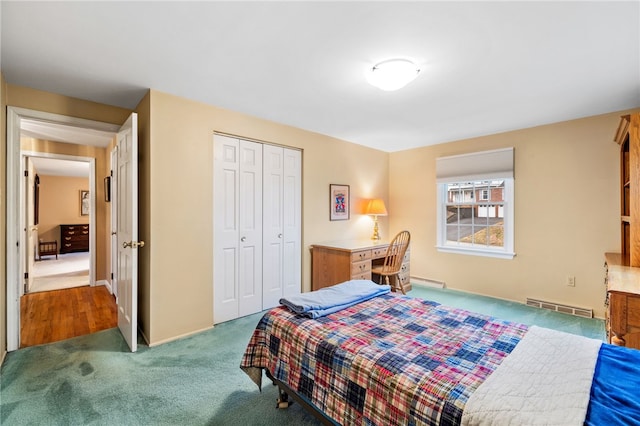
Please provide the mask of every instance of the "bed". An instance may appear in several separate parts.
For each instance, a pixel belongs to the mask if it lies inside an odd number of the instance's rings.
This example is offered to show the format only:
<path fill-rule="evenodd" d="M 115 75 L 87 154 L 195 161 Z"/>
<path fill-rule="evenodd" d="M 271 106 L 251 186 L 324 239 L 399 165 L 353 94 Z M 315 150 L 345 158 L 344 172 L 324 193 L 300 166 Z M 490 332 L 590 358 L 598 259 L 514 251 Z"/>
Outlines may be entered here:
<path fill-rule="evenodd" d="M 634 387 L 640 384 L 640 351 L 612 346 L 595 340 L 543 328 L 516 323 L 439 304 L 431 301 L 380 291 L 380 286 L 370 283 L 377 294 L 335 306 L 318 316 L 292 310 L 291 306 L 281 306 L 268 311 L 258 323 L 239 366 L 261 388 L 263 369 L 271 380 L 282 388 L 282 396 L 291 395 L 327 424 L 360 425 L 415 425 L 552 424 L 561 425 L 640 424 L 640 400 Z M 301 295 L 312 299 L 319 291 Z M 339 285 L 351 289 L 350 282 Z"/>

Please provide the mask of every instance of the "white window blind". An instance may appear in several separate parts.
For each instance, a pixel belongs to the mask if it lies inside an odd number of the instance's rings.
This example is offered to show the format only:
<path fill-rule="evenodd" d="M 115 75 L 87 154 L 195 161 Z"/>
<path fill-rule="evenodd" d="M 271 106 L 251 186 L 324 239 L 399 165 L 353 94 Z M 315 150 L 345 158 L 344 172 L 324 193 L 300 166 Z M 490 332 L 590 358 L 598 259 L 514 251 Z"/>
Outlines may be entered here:
<path fill-rule="evenodd" d="M 436 177 L 437 183 L 444 183 L 469 181 L 489 180 L 514 178 L 514 147 L 509 148 L 478 152 L 452 156 L 440 157 L 436 159 Z"/>

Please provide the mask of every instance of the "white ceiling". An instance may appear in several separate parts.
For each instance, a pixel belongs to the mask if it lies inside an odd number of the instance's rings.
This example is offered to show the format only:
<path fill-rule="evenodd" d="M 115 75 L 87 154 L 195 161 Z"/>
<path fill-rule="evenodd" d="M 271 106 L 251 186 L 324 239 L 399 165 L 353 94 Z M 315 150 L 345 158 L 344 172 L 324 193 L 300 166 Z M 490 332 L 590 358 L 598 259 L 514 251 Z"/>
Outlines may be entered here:
<path fill-rule="evenodd" d="M 40 175 L 51 176 L 90 177 L 90 164 L 87 162 L 41 157 L 30 157 L 36 173 Z"/>
<path fill-rule="evenodd" d="M 149 88 L 309 130 L 390 152 L 621 110 L 640 107 L 640 1 L 467 2 L 362 2 L 211 2 L 1 2 L 1 67 L 8 83 L 133 109 Z M 367 84 L 363 72 L 377 62 L 393 57 L 412 58 L 423 68 L 418 78 L 399 92 L 384 92 Z"/>

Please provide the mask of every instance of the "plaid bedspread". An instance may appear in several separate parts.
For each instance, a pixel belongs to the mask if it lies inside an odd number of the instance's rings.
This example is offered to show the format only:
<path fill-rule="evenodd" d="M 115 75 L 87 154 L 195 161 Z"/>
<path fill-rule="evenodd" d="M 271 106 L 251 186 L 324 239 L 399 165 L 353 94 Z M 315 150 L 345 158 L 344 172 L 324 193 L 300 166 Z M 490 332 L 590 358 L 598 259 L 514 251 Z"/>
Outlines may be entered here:
<path fill-rule="evenodd" d="M 459 425 L 466 400 L 512 350 L 527 331 L 527 326 L 441 305 L 437 303 L 395 294 L 386 294 L 324 317 L 313 319 L 297 316 L 284 307 L 272 309 L 259 322 L 239 366 L 261 387 L 262 369 L 266 369 L 336 422 L 343 425 Z"/>

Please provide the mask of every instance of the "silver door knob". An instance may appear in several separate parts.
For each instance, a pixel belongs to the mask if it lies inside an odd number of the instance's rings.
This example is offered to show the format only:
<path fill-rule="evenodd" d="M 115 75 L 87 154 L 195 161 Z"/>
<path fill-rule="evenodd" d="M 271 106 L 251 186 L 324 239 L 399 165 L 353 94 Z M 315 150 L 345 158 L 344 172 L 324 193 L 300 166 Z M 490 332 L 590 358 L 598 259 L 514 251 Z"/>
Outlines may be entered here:
<path fill-rule="evenodd" d="M 241 242 L 245 242 L 246 241 L 246 237 L 242 237 L 240 240 Z"/>

